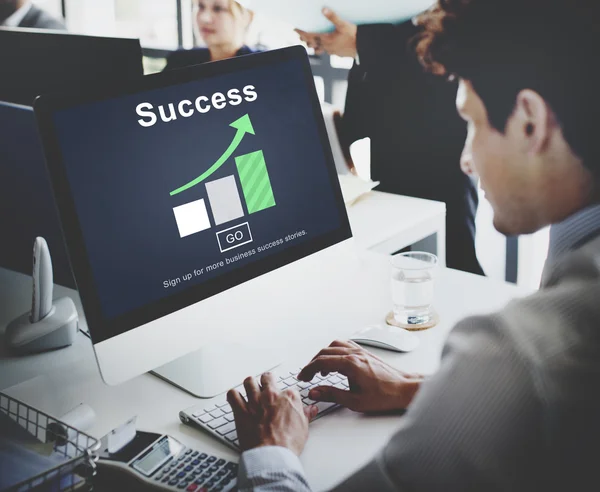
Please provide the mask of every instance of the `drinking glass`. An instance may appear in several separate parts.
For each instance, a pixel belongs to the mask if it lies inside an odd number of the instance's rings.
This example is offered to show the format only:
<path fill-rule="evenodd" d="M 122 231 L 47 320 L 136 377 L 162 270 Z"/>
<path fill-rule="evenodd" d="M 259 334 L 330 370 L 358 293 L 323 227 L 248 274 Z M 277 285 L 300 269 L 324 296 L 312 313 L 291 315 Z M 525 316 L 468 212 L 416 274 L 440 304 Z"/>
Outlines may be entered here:
<path fill-rule="evenodd" d="M 423 252 L 407 252 L 392 256 L 391 261 L 392 267 L 391 286 L 393 305 L 393 316 L 389 316 L 388 323 L 408 329 L 419 330 L 432 327 L 438 322 L 437 314 L 433 308 L 434 286 L 434 280 L 438 264 L 438 259 L 434 254 Z"/>

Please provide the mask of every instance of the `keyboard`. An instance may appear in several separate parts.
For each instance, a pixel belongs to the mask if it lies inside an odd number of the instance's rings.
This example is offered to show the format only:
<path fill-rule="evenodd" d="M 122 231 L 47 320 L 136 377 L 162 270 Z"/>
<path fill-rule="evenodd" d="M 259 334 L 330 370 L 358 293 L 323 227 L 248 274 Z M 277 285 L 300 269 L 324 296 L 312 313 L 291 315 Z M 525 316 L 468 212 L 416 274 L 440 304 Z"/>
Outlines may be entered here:
<path fill-rule="evenodd" d="M 179 412 L 182 423 L 196 427 L 208 433 L 233 449 L 239 451 L 239 441 L 231 406 L 227 403 L 226 396 L 221 396 L 210 402 L 197 405 Z M 309 392 L 314 387 L 323 385 L 332 386 L 345 390 L 349 388 L 347 377 L 337 373 L 331 373 L 326 376 L 317 374 L 310 383 L 298 380 L 296 376 L 299 370 L 278 376 L 277 385 L 280 390 L 291 388 L 299 391 L 303 404 L 307 406 L 314 404 L 318 410 L 316 419 L 338 408 L 338 404 L 327 402 L 316 402 L 307 397 Z M 246 394 L 243 385 L 235 387 L 245 398 Z"/>

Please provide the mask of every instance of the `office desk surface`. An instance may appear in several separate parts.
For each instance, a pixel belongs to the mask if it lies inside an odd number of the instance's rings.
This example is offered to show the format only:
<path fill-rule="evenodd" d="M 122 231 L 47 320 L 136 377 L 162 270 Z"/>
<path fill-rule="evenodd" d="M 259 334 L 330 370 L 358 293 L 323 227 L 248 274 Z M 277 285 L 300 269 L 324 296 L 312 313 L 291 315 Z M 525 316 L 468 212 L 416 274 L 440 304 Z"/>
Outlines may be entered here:
<path fill-rule="evenodd" d="M 390 254 L 404 247 L 435 233 L 438 233 L 438 256 L 444 256 L 445 242 L 445 203 L 373 191 L 364 195 L 354 204 L 347 209 L 356 245 L 360 251 L 370 249 L 379 253 Z M 81 335 L 73 346 L 60 351 L 60 358 L 53 353 L 31 356 L 13 357 L 8 354 L 2 342 L 0 345 L 0 390 L 32 378 L 62 365 L 78 360 L 81 356 L 81 345 L 88 345 L 88 340 Z M 30 309 L 31 303 L 31 278 L 0 268 L 0 339 L 6 326 L 14 318 Z M 56 285 L 53 298 L 69 295 L 73 298 L 82 313 L 78 296 L 73 296 L 70 290 Z"/>
<path fill-rule="evenodd" d="M 437 254 L 440 258 L 440 263 L 445 265 L 445 227 L 446 203 L 374 191 L 362 197 L 354 204 L 347 209 L 353 233 L 359 248 L 387 254 L 391 254 L 431 235 L 437 234 Z"/>
<path fill-rule="evenodd" d="M 147 374 L 116 387 L 108 387 L 101 382 L 90 342 L 81 335 L 77 346 L 43 356 L 48 365 L 52 359 L 53 371 L 46 370 L 35 378 L 5 390 L 10 395 L 54 415 L 61 415 L 83 401 L 91 406 L 97 414 L 96 422 L 89 432 L 96 436 L 101 436 L 134 415 L 138 415 L 138 428 L 167 433 L 196 448 L 233 458 L 236 454 L 208 436 L 179 422 L 178 411 L 200 402 L 210 405 L 210 400 L 199 400 L 159 379 Z M 320 348 L 336 338 L 346 337 L 367 324 L 381 322 L 390 308 L 389 263 L 385 256 L 366 252 L 346 286 L 332 296 L 339 302 L 316 302 L 313 309 L 302 309 L 306 304 L 299 305 L 298 312 L 287 317 L 282 325 L 273 327 L 273 347 L 277 346 L 287 363 L 278 370 L 297 367 L 307 361 Z M 365 416 L 343 409 L 311 424 L 311 436 L 301 459 L 314 490 L 325 490 L 341 480 L 367 461 L 386 441 L 400 422 L 401 416 Z M 441 269 L 436 284 L 435 301 L 441 320 L 436 327 L 416 334 L 422 342 L 415 352 L 400 354 L 373 349 L 391 364 L 404 370 L 432 373 L 437 369 L 443 343 L 455 322 L 467 315 L 488 312 L 499 308 L 512 298 L 524 295 L 529 292 L 511 285 L 456 271 Z M 248 329 L 261 320 L 249 320 Z"/>

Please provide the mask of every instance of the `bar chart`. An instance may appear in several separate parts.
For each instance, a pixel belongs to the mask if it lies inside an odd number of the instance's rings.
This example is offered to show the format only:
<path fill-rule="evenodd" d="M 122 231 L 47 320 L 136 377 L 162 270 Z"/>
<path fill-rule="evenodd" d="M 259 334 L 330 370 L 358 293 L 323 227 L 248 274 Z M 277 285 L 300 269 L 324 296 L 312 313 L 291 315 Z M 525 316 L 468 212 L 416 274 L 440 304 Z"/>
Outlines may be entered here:
<path fill-rule="evenodd" d="M 197 190 L 198 185 L 204 184 L 204 198 L 198 198 L 173 208 L 174 215 L 181 238 L 209 229 L 213 226 L 219 226 L 245 216 L 245 213 L 235 174 L 208 181 L 211 176 L 229 162 L 235 162 L 232 170 L 237 172 L 247 213 L 253 214 L 275 206 L 276 202 L 271 183 L 263 150 L 259 150 L 233 157 L 246 134 L 256 135 L 249 116 L 246 114 L 229 125 L 237 130 L 232 142 L 215 163 L 210 166 L 196 178 L 182 186 L 170 192 L 171 197 L 190 190 Z M 206 200 L 208 200 L 212 214 L 212 222 L 209 216 Z"/>
<path fill-rule="evenodd" d="M 262 149 L 252 153 L 237 157 L 235 160 L 245 200 L 249 214 L 255 213 L 276 205 Z"/>

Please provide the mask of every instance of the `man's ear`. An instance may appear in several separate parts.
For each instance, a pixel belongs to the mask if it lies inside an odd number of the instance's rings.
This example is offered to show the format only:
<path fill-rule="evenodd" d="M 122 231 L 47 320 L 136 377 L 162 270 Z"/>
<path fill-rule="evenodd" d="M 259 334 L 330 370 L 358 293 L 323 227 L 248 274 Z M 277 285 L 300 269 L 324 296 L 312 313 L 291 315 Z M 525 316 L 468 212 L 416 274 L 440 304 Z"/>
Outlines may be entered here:
<path fill-rule="evenodd" d="M 545 100 L 536 92 L 529 89 L 525 89 L 518 93 L 513 116 L 513 131 L 518 132 L 524 144 L 526 151 L 536 154 L 541 152 L 548 147 L 553 130 L 556 123 L 553 112 Z"/>

